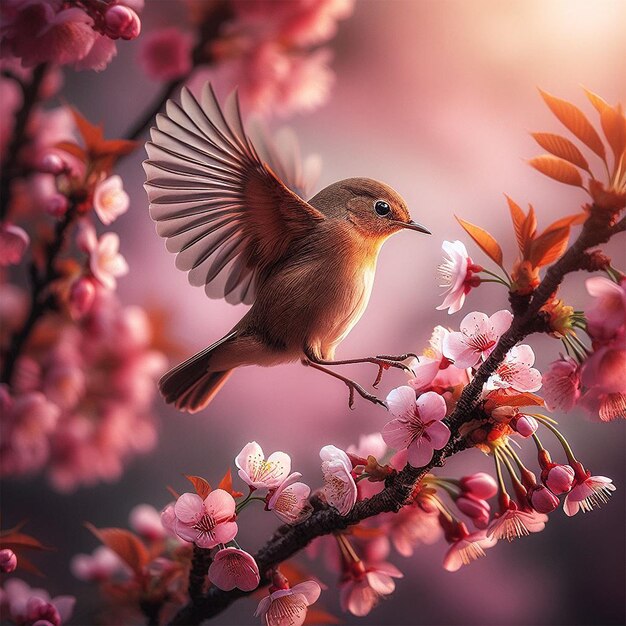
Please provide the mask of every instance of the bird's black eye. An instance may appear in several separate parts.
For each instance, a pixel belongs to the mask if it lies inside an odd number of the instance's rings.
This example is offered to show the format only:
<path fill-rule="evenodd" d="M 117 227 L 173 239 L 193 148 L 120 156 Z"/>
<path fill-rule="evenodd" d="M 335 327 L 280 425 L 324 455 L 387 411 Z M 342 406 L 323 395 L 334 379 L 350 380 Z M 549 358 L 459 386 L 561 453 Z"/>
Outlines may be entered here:
<path fill-rule="evenodd" d="M 387 202 L 380 200 L 375 202 L 374 208 L 377 214 L 381 216 L 384 216 L 389 214 L 391 210 L 390 206 Z"/>

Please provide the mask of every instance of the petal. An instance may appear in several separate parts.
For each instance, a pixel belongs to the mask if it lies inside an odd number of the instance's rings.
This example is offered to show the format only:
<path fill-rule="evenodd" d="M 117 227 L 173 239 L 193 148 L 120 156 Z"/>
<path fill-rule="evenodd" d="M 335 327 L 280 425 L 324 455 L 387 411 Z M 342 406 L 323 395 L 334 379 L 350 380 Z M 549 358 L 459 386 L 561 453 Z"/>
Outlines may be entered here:
<path fill-rule="evenodd" d="M 267 460 L 267 463 L 276 467 L 275 471 L 272 475 L 271 480 L 265 481 L 266 486 L 269 488 L 277 487 L 289 474 L 291 469 L 291 460 L 289 455 L 280 451 L 278 451 L 271 454 Z"/>
<path fill-rule="evenodd" d="M 523 392 L 534 392 L 539 390 L 542 385 L 542 377 L 540 372 L 534 368 L 521 368 L 513 374 L 511 381 L 511 386 L 518 391 Z"/>
<path fill-rule="evenodd" d="M 439 450 L 443 448 L 449 441 L 451 434 L 449 429 L 444 423 L 437 421 L 431 424 L 427 429 L 427 433 L 431 440 L 431 444 L 434 449 Z"/>
<path fill-rule="evenodd" d="M 412 440 L 412 435 L 405 420 L 395 419 L 389 422 L 383 427 L 382 434 L 385 443 L 391 447 L 398 450 L 404 449 L 408 447 Z"/>
<path fill-rule="evenodd" d="M 342 463 L 347 469 L 349 472 L 352 468 L 352 464 L 349 458 L 346 453 L 342 450 L 333 445 L 325 445 L 320 451 L 320 457 L 322 461 L 338 461 Z"/>
<path fill-rule="evenodd" d="M 521 363 L 529 367 L 533 365 L 535 361 L 535 355 L 533 350 L 531 346 L 526 344 L 522 344 L 514 347 L 510 350 L 509 355 L 509 359 L 513 362 Z"/>
<path fill-rule="evenodd" d="M 466 315 L 461 322 L 460 327 L 461 333 L 467 335 L 481 334 L 489 331 L 491 327 L 488 316 L 481 312 L 473 312 Z"/>
<path fill-rule="evenodd" d="M 215 489 L 208 494 L 204 501 L 204 506 L 209 514 L 218 520 L 224 520 L 232 518 L 235 514 L 236 503 L 231 495 L 223 489 Z"/>
<path fill-rule="evenodd" d="M 413 414 L 416 400 L 416 395 L 414 389 L 408 386 L 401 386 L 391 391 L 386 398 L 386 403 L 390 413 L 396 417 L 403 417 Z"/>
<path fill-rule="evenodd" d="M 251 461 L 257 460 L 261 463 L 264 459 L 264 454 L 262 449 L 256 441 L 247 443 L 235 459 L 235 465 L 249 475 L 251 466 Z"/>
<path fill-rule="evenodd" d="M 271 599 L 270 596 L 266 596 L 261 599 L 254 614 L 256 618 L 267 613 L 271 603 Z M 264 619 L 261 620 L 265 623 Z"/>
<path fill-rule="evenodd" d="M 217 546 L 217 543 L 221 543 L 225 544 L 233 540 L 237 534 L 238 530 L 238 526 L 236 522 L 224 522 L 216 526 L 213 532 L 215 539 L 215 543 L 212 544 Z"/>
<path fill-rule="evenodd" d="M 402 572 L 394 565 L 390 563 L 386 562 L 380 562 L 382 563 L 377 563 L 374 569 L 378 571 L 393 577 L 398 578 L 403 578 L 404 576 Z"/>
<path fill-rule="evenodd" d="M 412 466 L 418 468 L 423 467 L 431 461 L 434 451 L 434 449 L 431 442 L 430 442 L 424 437 L 415 440 L 408 448 L 408 463 Z"/>
<path fill-rule="evenodd" d="M 566 515 L 571 517 L 577 513 L 580 509 L 580 505 L 579 501 L 575 501 L 571 498 L 569 493 L 565 500 L 563 506 L 564 511 Z"/>
<path fill-rule="evenodd" d="M 191 525 L 187 525 L 177 519 L 174 525 L 174 531 L 179 537 L 185 541 L 191 542 L 195 542 L 198 536 L 198 531 L 194 529 Z"/>
<path fill-rule="evenodd" d="M 489 319 L 490 325 L 493 330 L 499 338 L 505 332 L 509 329 L 513 320 L 513 316 L 511 312 L 507 310 L 500 310 L 493 314 Z"/>
<path fill-rule="evenodd" d="M 258 567 L 253 557 L 245 551 L 236 548 L 230 547 L 218 551 L 214 558 L 208 571 L 209 579 L 213 583 L 220 589 L 227 591 L 237 588 L 246 592 L 254 590 L 258 587 L 260 580 Z"/>
<path fill-rule="evenodd" d="M 442 396 L 432 391 L 420 395 L 420 396 L 416 401 L 420 417 L 424 423 L 433 420 L 439 421 L 445 417 L 446 413 L 446 403 Z"/>
<path fill-rule="evenodd" d="M 443 354 L 448 358 L 453 361 L 456 367 L 462 369 L 472 367 L 478 363 L 480 359 L 480 353 L 467 345 L 465 336 L 459 332 L 452 332 L 444 338 L 443 347 Z"/>
<path fill-rule="evenodd" d="M 308 580 L 293 586 L 291 591 L 295 594 L 302 594 L 306 599 L 308 605 L 314 604 L 318 599 L 321 593 L 321 587 L 315 580 Z"/>
<path fill-rule="evenodd" d="M 413 368 L 413 370 L 415 377 L 408 382 L 410 386 L 417 391 L 421 391 L 430 385 L 437 374 L 439 370 L 440 361 L 426 357 L 420 357 L 419 361 Z M 388 398 L 387 399 L 387 404 L 389 405 Z"/>
<path fill-rule="evenodd" d="M 395 582 L 390 576 L 381 572 L 371 571 L 366 574 L 367 581 L 371 588 L 377 593 L 381 595 L 387 595 L 391 593 L 395 590 Z"/>
<path fill-rule="evenodd" d="M 177 519 L 184 523 L 190 523 L 194 522 L 205 513 L 202 498 L 196 494 L 190 493 L 183 493 L 178 499 L 175 504 L 174 509 Z"/>

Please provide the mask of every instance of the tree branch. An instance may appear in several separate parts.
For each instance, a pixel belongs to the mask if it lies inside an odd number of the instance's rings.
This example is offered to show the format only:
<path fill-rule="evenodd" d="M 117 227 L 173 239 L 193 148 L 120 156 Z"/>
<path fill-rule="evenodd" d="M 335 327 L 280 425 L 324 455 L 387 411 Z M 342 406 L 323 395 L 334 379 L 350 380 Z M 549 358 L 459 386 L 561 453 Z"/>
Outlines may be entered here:
<path fill-rule="evenodd" d="M 397 512 L 409 498 L 418 482 L 435 467 L 443 466 L 447 458 L 470 446 L 459 433 L 459 427 L 475 418 L 483 386 L 501 363 L 511 348 L 538 329 L 537 320 L 540 310 L 551 298 L 567 274 L 584 268 L 585 251 L 609 240 L 616 231 L 611 225 L 611 215 L 594 208 L 575 242 L 559 260 L 551 266 L 531 298 L 522 304 L 518 302 L 511 327 L 501 337 L 491 355 L 480 367 L 472 380 L 464 389 L 454 410 L 446 420 L 453 435 L 449 442 L 441 451 L 436 451 L 430 463 L 418 469 L 407 464 L 404 469 L 388 478 L 382 491 L 370 498 L 358 502 L 347 515 L 342 516 L 336 510 L 315 501 L 316 510 L 310 518 L 295 526 L 285 525 L 279 527 L 273 537 L 254 555 L 262 575 L 261 585 L 268 584 L 267 573 L 305 547 L 315 538 L 345 529 L 366 519 L 387 512 Z M 237 599 L 250 594 L 237 590 L 226 592 L 212 586 L 203 597 L 182 607 L 172 620 L 171 625 L 194 625 L 219 614 Z"/>

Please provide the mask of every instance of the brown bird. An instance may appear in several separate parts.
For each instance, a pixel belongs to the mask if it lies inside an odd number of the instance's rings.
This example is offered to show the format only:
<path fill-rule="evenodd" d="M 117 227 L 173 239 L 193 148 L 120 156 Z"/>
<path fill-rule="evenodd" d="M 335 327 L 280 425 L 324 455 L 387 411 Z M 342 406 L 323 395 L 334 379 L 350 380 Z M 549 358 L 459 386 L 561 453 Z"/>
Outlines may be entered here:
<path fill-rule="evenodd" d="M 327 368 L 335 365 L 366 362 L 378 365 L 377 385 L 386 367 L 408 368 L 402 363 L 409 355 L 387 356 L 333 361 L 336 348 L 364 313 L 370 296 L 378 254 L 386 238 L 405 228 L 428 234 L 428 229 L 412 221 L 403 198 L 388 185 L 366 178 L 351 178 L 331 184 L 307 202 L 295 192 L 301 177 L 296 162 L 282 162 L 271 145 L 253 144 L 243 126 L 236 93 L 229 96 L 222 111 L 210 84 L 205 86 L 199 103 L 187 88 L 182 90 L 180 104 L 168 100 L 165 114 L 158 115 L 146 147 L 149 159 L 144 162 L 151 215 L 159 235 L 166 238 L 167 250 L 177 253 L 175 266 L 187 272 L 191 285 L 204 285 L 208 297 L 225 297 L 228 302 L 253 304 L 247 313 L 225 336 L 164 375 L 158 385 L 166 401 L 191 414 L 207 406 L 235 368 L 246 365 L 270 366 L 297 360 L 343 381 L 349 389 L 351 407 L 355 391 L 372 402 L 383 403 L 352 380 Z"/>

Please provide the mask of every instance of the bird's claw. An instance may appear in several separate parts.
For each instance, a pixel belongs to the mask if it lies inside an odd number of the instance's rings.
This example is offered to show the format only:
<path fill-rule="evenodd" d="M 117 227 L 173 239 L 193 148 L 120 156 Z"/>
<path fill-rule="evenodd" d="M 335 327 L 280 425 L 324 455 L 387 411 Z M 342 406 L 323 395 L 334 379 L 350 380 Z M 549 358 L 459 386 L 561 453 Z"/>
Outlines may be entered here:
<path fill-rule="evenodd" d="M 376 388 L 382 379 L 384 371 L 390 368 L 394 368 L 401 369 L 410 374 L 414 375 L 413 371 L 409 366 L 402 362 L 408 358 L 412 357 L 419 358 L 415 355 L 411 353 L 397 356 L 379 355 L 372 359 L 371 360 L 372 363 L 378 366 L 378 373 L 372 386 Z"/>
<path fill-rule="evenodd" d="M 353 410 L 354 402 L 354 393 L 355 391 L 363 398 L 373 403 L 374 404 L 378 404 L 386 408 L 388 407 L 385 402 L 384 402 L 374 395 L 368 392 L 356 382 L 345 383 L 349 389 L 349 408 Z"/>

